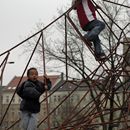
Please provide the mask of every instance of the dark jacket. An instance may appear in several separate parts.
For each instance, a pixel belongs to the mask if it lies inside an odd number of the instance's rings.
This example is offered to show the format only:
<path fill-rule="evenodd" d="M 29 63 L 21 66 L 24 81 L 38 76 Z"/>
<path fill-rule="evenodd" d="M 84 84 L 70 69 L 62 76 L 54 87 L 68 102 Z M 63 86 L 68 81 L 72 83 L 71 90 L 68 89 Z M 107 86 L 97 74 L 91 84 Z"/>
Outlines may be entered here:
<path fill-rule="evenodd" d="M 39 81 L 38 80 L 34 82 L 35 81 L 28 80 L 24 82 L 18 87 L 17 92 L 17 93 L 22 99 L 20 106 L 20 110 L 23 111 L 27 111 L 33 113 L 38 113 L 40 110 L 40 104 L 39 99 L 41 95 L 45 92 L 45 84 Z M 51 88 L 51 82 L 48 78 L 47 82 L 48 90 Z"/>

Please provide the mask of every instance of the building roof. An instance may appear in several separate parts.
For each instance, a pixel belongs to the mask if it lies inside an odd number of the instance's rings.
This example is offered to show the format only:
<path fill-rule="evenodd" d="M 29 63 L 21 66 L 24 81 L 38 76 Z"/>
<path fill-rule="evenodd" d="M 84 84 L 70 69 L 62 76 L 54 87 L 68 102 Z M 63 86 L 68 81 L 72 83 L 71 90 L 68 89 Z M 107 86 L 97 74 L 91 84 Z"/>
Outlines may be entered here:
<path fill-rule="evenodd" d="M 75 89 L 77 91 L 85 91 L 90 89 L 89 87 L 91 87 L 91 89 L 97 89 L 99 90 L 100 89 L 96 86 L 100 86 L 100 88 L 103 84 L 103 81 L 101 80 L 95 80 L 87 81 L 86 83 L 85 79 L 77 81 L 71 80 L 67 80 L 69 81 L 62 80 L 55 85 L 56 86 L 52 88 L 51 91 L 73 91 Z M 121 84 L 117 82 L 116 83 L 114 86 L 116 88 Z M 118 88 L 118 91 L 121 91 L 121 86 L 119 90 Z M 96 81 L 96 85 L 95 83 Z"/>
<path fill-rule="evenodd" d="M 20 81 L 21 80 L 21 83 L 25 81 L 26 79 L 27 81 L 27 76 L 23 77 L 22 80 L 21 79 L 21 77 L 19 76 L 17 77 L 16 75 L 9 83 L 5 89 L 3 90 L 15 90 Z M 60 75 L 48 75 L 48 79 L 49 77 L 52 83 L 52 88 L 54 86 L 57 81 L 60 77 Z M 43 81 L 43 76 L 39 76 L 38 79 L 41 81 Z"/>
<path fill-rule="evenodd" d="M 55 90 L 60 91 L 71 91 L 75 89 L 79 91 L 84 91 L 88 89 L 88 85 L 84 82 L 80 84 L 81 81 L 75 81 L 71 80 L 65 81 L 66 80 L 61 80 L 60 82 L 56 84 L 57 85 L 50 90 L 53 91 L 57 91 Z"/>

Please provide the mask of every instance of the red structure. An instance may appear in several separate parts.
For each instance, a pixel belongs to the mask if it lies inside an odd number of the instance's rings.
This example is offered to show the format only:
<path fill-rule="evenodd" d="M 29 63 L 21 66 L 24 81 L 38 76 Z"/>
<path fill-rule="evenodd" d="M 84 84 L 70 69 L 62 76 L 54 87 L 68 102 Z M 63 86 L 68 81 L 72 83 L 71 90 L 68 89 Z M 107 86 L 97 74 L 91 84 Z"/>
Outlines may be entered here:
<path fill-rule="evenodd" d="M 116 39 L 114 47 L 109 40 L 109 48 L 107 49 L 108 53 L 107 56 L 107 60 L 103 61 L 96 61 L 98 65 L 94 70 L 90 70 L 89 74 L 79 67 L 80 71 L 82 74 L 82 80 L 78 81 L 73 80 L 71 81 L 68 80 L 68 66 L 70 65 L 68 61 L 69 60 L 67 46 L 68 48 L 67 29 L 67 24 L 68 22 L 77 34 L 80 39 L 84 42 L 92 55 L 94 56 L 93 47 L 89 46 L 90 42 L 85 39 L 84 38 L 79 30 L 70 16 L 71 10 L 72 12 L 73 6 L 71 8 L 38 32 L 37 32 L 12 48 L 0 54 L 0 56 L 6 55 L 0 66 L 2 70 L 1 75 L 1 79 L 2 81 L 2 76 L 11 51 L 18 47 L 32 38 L 38 35 L 38 39 L 25 69 L 18 84 L 19 85 L 26 70 L 34 54 L 37 47 L 42 40 L 43 54 L 43 62 L 44 74 L 46 74 L 45 57 L 45 51 L 43 39 L 43 32 L 49 27 L 55 23 L 55 22 L 64 17 L 65 19 L 65 48 L 64 52 L 65 56 L 66 74 L 66 81 L 61 84 L 55 91 L 58 91 L 59 88 L 64 85 L 70 83 L 77 86 L 62 100 L 58 106 L 51 111 L 48 111 L 47 115 L 44 119 L 39 122 L 38 127 L 46 121 L 48 125 L 48 130 L 99 130 L 97 129 L 104 130 L 125 130 L 125 129 L 129 130 L 130 124 L 129 114 L 130 110 L 130 102 L 129 104 L 130 96 L 129 92 L 130 80 L 130 75 L 129 70 L 130 64 L 129 60 L 130 56 L 130 47 L 129 45 L 130 41 L 127 37 L 125 31 L 129 23 L 124 27 L 121 28 L 105 11 L 100 8 L 99 9 L 121 32 L 119 36 L 117 36 L 107 22 L 105 21 L 107 25 L 107 29 L 109 29 L 110 35 Z M 70 97 L 71 97 L 74 92 L 80 87 L 81 87 L 84 82 L 88 88 L 85 93 L 80 100 L 71 111 L 71 114 L 65 118 L 63 122 L 59 126 L 55 128 L 51 128 L 50 121 L 50 116 Z M 74 112 L 85 98 L 88 94 L 92 99 L 86 104 L 78 111 L 76 113 Z M 106 0 L 103 1 L 125 8 L 130 8 L 126 5 L 117 3 Z M 121 46 L 126 46 L 121 55 L 116 52 Z M 11 104 L 11 102 L 5 112 L 3 117 L 0 122 L 0 126 L 3 122 L 9 108 Z M 5 130 L 8 130 L 20 121 L 18 121 Z M 81 112 L 84 112 L 84 116 L 78 117 Z M 48 97 L 54 94 L 54 92 L 49 95 L 45 95 Z M 122 42 L 122 36 L 126 40 Z M 101 7 L 98 5 L 92 0 L 96 6 Z M 104 17 L 98 12 L 102 19 Z M 76 62 L 72 62 L 77 66 Z M 11 101 L 12 102 L 15 92 Z M 98 72 L 102 72 L 99 74 Z"/>

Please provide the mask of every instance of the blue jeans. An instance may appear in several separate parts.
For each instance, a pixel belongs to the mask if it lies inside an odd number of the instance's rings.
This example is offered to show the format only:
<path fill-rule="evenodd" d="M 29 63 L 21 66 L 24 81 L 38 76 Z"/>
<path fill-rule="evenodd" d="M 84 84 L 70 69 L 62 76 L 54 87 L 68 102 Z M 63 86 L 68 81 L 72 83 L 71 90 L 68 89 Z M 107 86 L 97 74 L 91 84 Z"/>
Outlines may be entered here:
<path fill-rule="evenodd" d="M 32 113 L 25 111 L 21 111 L 21 126 L 22 130 L 37 130 L 37 114 L 36 113 Z"/>
<path fill-rule="evenodd" d="M 95 50 L 95 53 L 100 54 L 100 53 L 104 53 L 101 46 L 101 42 L 98 35 L 99 35 L 101 31 L 105 28 L 105 24 L 103 22 L 96 19 L 96 20 L 93 21 L 86 25 L 83 29 L 84 31 L 88 31 L 87 35 L 86 33 L 84 37 L 88 39 L 88 40 L 93 42 Z"/>

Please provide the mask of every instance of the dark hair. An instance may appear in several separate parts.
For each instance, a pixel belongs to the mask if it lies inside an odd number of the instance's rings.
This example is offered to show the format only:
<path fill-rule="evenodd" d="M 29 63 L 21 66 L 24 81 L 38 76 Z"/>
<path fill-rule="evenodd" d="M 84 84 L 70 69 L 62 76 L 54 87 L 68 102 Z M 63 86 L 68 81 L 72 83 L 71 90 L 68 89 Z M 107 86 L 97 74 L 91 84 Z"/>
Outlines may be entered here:
<path fill-rule="evenodd" d="M 38 70 L 34 67 L 32 67 L 28 69 L 27 71 L 27 75 L 28 77 L 31 70 L 36 70 L 36 71 Z"/>

